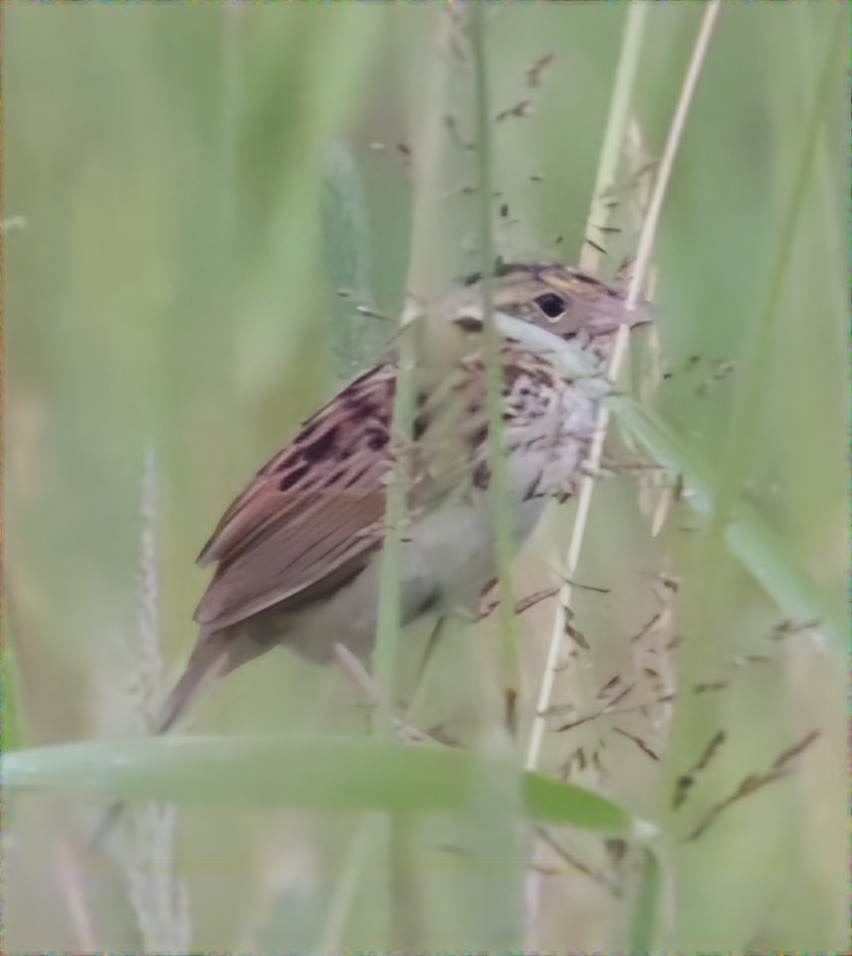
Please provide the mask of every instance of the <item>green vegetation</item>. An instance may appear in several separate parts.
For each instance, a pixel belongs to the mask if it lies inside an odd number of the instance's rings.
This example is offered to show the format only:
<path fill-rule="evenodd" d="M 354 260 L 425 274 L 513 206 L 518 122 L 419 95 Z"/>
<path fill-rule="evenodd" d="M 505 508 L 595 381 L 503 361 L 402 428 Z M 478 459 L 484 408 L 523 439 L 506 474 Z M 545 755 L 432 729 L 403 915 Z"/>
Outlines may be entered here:
<path fill-rule="evenodd" d="M 845 807 L 846 464 L 841 433 L 846 417 L 846 140 L 845 7 L 814 4 L 723 5 L 664 202 L 657 246 L 656 309 L 667 377 L 649 398 L 641 387 L 650 350 L 637 341 L 628 389 L 643 400 L 617 399 L 615 431 L 634 437 L 687 486 L 658 537 L 637 502 L 637 476 L 622 473 L 597 483 L 577 580 L 608 591 L 576 590 L 570 623 L 576 655 L 559 680 L 539 773 L 523 776 L 500 727 L 477 731 L 482 753 L 368 740 L 360 708 L 339 704 L 341 679 L 283 651 L 235 674 L 196 709 L 180 739 L 127 742 L 165 682 L 152 634 L 170 666 L 182 663 L 196 633 L 190 617 L 207 578 L 191 562 L 233 493 L 339 383 L 376 356 L 395 326 L 356 307 L 397 317 L 407 288 L 428 298 L 480 265 L 472 57 L 461 27 L 440 5 L 15 5 L 5 11 L 4 243 L 6 560 L 4 681 L 6 946 L 11 950 L 155 949 L 311 950 L 464 949 L 843 950 L 847 941 Z M 489 6 L 483 18 L 493 123 L 494 249 L 505 257 L 579 260 L 627 9 L 623 4 Z M 443 641 L 409 721 L 420 727 L 471 723 L 491 712 L 501 637 L 494 621 Z M 704 6 L 680 3 L 649 10 L 633 99 L 643 153 L 659 157 Z M 90 796 L 178 800 L 176 841 L 167 813 L 124 822 L 118 864 L 83 849 L 96 817 Z M 555 511 L 512 569 L 516 598 L 549 587 L 570 526 L 571 505 Z M 523 752 L 552 618 L 552 601 L 522 614 L 519 753 Z M 630 248 L 642 178 L 623 175 L 612 197 L 616 225 L 601 272 L 612 278 Z M 525 890 L 532 823 L 560 845 L 537 852 L 544 892 L 536 915 Z M 584 719 L 640 679 L 620 718 Z M 672 705 L 647 688 L 676 665 L 678 691 Z M 644 625 L 665 608 L 667 633 L 649 645 Z M 157 560 L 139 564 L 143 531 L 154 532 Z M 147 459 L 157 490 L 141 516 Z M 570 763 L 572 786 L 551 780 Z"/>

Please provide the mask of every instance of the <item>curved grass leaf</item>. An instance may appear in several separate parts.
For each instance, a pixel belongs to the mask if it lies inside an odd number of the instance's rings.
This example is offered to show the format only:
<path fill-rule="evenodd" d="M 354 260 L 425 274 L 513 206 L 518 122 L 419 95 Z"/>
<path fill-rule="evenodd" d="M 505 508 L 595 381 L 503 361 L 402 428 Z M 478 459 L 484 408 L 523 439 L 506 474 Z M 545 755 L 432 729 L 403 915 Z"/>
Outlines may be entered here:
<path fill-rule="evenodd" d="M 213 805 L 245 805 L 336 811 L 378 809 L 411 811 L 444 810 L 463 806 L 470 793 L 497 770 L 513 776 L 517 769 L 509 763 L 495 763 L 466 750 L 425 745 L 410 747 L 374 738 L 257 736 L 176 737 L 73 743 L 8 752 L 4 758 L 3 779 L 7 792 L 41 790 L 72 793 L 101 800 L 128 799 L 171 801 Z M 567 824 L 591 830 L 626 831 L 634 821 L 624 809 L 593 792 L 533 772 L 523 777 L 523 789 L 528 815 L 535 820 Z"/>
<path fill-rule="evenodd" d="M 797 620 L 815 620 L 830 637 L 835 648 L 844 648 L 844 627 L 835 605 L 826 591 L 805 572 L 788 553 L 779 535 L 770 528 L 754 507 L 741 501 L 727 521 L 725 539 L 729 549 L 775 601 L 785 613 Z M 656 414 L 620 394 L 608 400 L 614 412 L 625 429 L 648 450 L 657 463 L 682 476 L 685 500 L 702 516 L 710 516 L 714 510 L 719 479 L 708 462 L 702 461 Z"/>

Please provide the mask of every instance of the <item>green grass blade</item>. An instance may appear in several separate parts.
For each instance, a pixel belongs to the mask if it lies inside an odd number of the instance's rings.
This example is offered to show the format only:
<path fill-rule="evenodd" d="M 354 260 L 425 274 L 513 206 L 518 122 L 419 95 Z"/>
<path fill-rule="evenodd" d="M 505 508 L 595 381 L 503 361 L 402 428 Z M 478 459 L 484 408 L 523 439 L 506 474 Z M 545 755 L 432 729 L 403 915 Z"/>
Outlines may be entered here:
<path fill-rule="evenodd" d="M 659 907 L 662 873 L 658 858 L 650 847 L 645 847 L 638 897 L 636 901 L 631 930 L 631 953 L 652 952 L 655 938 L 655 929 Z"/>
<path fill-rule="evenodd" d="M 845 630 L 841 614 L 831 597 L 787 552 L 783 542 L 752 505 L 741 501 L 728 520 L 725 535 L 727 547 L 770 595 L 784 612 L 794 619 L 819 621 L 837 651 L 845 653 Z M 609 400 L 613 411 L 626 430 L 648 450 L 656 462 L 682 477 L 687 501 L 699 515 L 710 517 L 714 509 L 721 477 L 654 413 L 624 396 L 614 396 Z"/>
<path fill-rule="evenodd" d="M 265 806 L 334 811 L 383 809 L 409 812 L 461 808 L 485 772 L 515 775 L 516 769 L 506 761 L 490 761 L 470 751 L 436 746 L 405 747 L 376 738 L 258 736 L 180 737 L 73 743 L 7 752 L 4 762 L 4 783 L 9 793 L 37 790 L 72 793 L 101 800 L 123 799 L 162 800 L 208 805 Z M 528 816 L 538 821 L 568 824 L 586 829 L 618 832 L 629 829 L 633 820 L 624 809 L 591 791 L 531 772 L 524 777 L 524 793 Z"/>

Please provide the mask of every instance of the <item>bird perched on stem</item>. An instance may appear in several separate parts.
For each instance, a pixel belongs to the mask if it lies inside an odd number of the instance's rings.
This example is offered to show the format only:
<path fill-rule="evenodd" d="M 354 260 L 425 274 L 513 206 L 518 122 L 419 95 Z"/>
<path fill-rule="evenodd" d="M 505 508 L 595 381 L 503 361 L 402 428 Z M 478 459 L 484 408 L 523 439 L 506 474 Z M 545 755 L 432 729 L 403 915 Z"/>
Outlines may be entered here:
<path fill-rule="evenodd" d="M 201 630 L 184 672 L 166 700 L 152 730 L 166 732 L 206 687 L 274 646 L 283 643 L 318 661 L 331 659 L 338 643 L 366 663 L 373 644 L 388 481 L 401 471 L 406 482 L 408 511 L 400 573 L 403 624 L 428 609 L 477 608 L 482 589 L 495 575 L 493 530 L 486 497 L 491 479 L 481 278 L 473 275 L 437 304 L 423 311 L 423 348 L 414 375 L 415 410 L 409 436 L 392 435 L 392 413 L 399 372 L 398 357 L 393 353 L 350 383 L 305 423 L 292 441 L 264 465 L 224 514 L 197 561 L 217 565 L 194 616 Z M 513 537 L 519 542 L 531 531 L 548 497 L 570 498 L 582 477 L 600 402 L 610 388 L 602 367 L 619 327 L 649 321 L 647 306 L 628 312 L 622 292 L 561 264 L 498 264 L 492 277 L 493 319 L 499 339 L 503 440 Z"/>

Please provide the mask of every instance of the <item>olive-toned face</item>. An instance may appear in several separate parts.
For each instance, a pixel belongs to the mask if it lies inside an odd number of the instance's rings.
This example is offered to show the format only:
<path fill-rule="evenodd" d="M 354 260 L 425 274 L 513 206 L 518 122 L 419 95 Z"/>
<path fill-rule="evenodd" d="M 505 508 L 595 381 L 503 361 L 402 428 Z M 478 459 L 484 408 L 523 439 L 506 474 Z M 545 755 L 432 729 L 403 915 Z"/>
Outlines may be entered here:
<path fill-rule="evenodd" d="M 494 311 L 525 321 L 564 340 L 578 339 L 578 344 L 585 345 L 595 338 L 613 333 L 622 325 L 634 325 L 650 321 L 650 310 L 646 304 L 641 304 L 631 312 L 625 306 L 625 294 L 592 277 L 565 266 L 554 264 L 501 264 L 495 270 L 492 287 Z M 451 294 L 443 303 L 448 315 L 465 329 L 476 331 L 482 327 L 482 293 L 479 274 L 465 280 L 462 288 Z"/>

